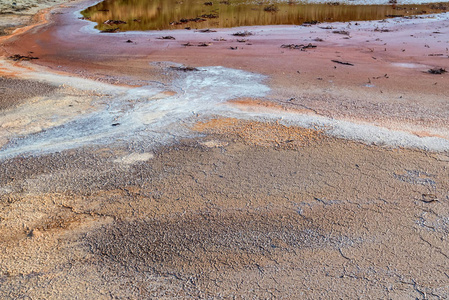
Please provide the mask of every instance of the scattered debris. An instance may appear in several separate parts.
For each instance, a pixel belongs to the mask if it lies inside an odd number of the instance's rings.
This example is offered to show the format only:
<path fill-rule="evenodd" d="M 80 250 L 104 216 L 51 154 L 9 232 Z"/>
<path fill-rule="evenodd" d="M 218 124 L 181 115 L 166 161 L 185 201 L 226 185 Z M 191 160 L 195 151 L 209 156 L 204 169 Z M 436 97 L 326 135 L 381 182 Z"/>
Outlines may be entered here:
<path fill-rule="evenodd" d="M 198 71 L 200 70 L 194 67 L 189 67 L 173 66 L 168 67 L 172 70 L 179 71 L 187 72 L 192 71 Z"/>
<path fill-rule="evenodd" d="M 102 33 L 115 33 L 120 31 L 121 30 L 117 27 L 118 28 L 108 28 L 101 31 L 99 32 Z"/>
<path fill-rule="evenodd" d="M 309 49 L 312 48 L 316 48 L 317 46 L 310 43 L 308 45 L 304 46 L 303 46 L 301 50 Z"/>
<path fill-rule="evenodd" d="M 242 43 L 244 43 L 248 41 L 247 39 L 237 39 L 237 42 Z"/>
<path fill-rule="evenodd" d="M 429 69 L 427 72 L 431 74 L 438 74 L 436 75 L 442 74 L 448 72 L 443 68 L 432 68 L 434 69 Z"/>
<path fill-rule="evenodd" d="M 124 24 L 128 24 L 124 21 L 120 20 L 107 20 L 102 24 L 111 25 L 115 25 Z"/>
<path fill-rule="evenodd" d="M 316 20 L 310 20 L 312 21 L 307 21 L 301 24 L 301 26 L 306 26 L 306 27 L 314 25 L 321 23 L 320 22 Z"/>
<path fill-rule="evenodd" d="M 335 27 L 329 26 L 320 26 L 317 28 L 329 30 L 331 29 L 335 29 Z"/>
<path fill-rule="evenodd" d="M 303 45 L 287 44 L 283 44 L 279 47 L 283 48 L 296 49 L 300 49 Z"/>
<path fill-rule="evenodd" d="M 206 29 L 200 29 L 202 30 L 197 30 L 197 32 L 205 33 L 218 32 L 216 30 Z"/>
<path fill-rule="evenodd" d="M 389 78 L 388 74 L 384 74 L 383 76 L 372 77 L 373 79 L 388 78 Z"/>
<path fill-rule="evenodd" d="M 348 35 L 348 37 L 350 33 L 348 31 L 344 30 L 335 30 L 333 31 L 332 32 L 332 33 L 337 34 Z"/>
<path fill-rule="evenodd" d="M 206 19 L 198 17 L 194 18 L 187 19 L 185 18 L 178 20 L 180 21 L 175 21 L 168 23 L 171 25 L 181 25 L 190 22 L 202 22 L 207 21 Z"/>
<path fill-rule="evenodd" d="M 171 36 L 163 36 L 161 37 L 156 38 L 158 39 L 171 40 L 175 40 L 175 37 Z"/>
<path fill-rule="evenodd" d="M 211 19 L 213 18 L 217 18 L 220 17 L 216 14 L 204 14 L 199 17 Z"/>
<path fill-rule="evenodd" d="M 269 12 L 277 12 L 279 9 L 274 4 L 264 7 L 264 11 Z"/>
<path fill-rule="evenodd" d="M 226 1 L 221 1 L 218 3 L 226 5 L 230 5 L 230 2 L 225 0 Z"/>
<path fill-rule="evenodd" d="M 310 43 L 308 45 L 300 44 L 301 45 L 291 44 L 285 44 L 281 45 L 281 48 L 296 49 L 300 49 L 298 50 L 305 51 L 307 49 L 312 48 L 316 48 L 317 46 Z"/>
<path fill-rule="evenodd" d="M 183 23 L 190 22 L 204 22 L 207 20 L 202 18 L 196 17 L 196 18 L 187 19 L 183 19 L 179 20 Z"/>
<path fill-rule="evenodd" d="M 8 59 L 15 61 L 28 61 L 38 59 L 38 57 L 34 57 L 30 55 L 24 56 L 23 55 L 15 54 L 16 55 L 9 56 Z"/>
<path fill-rule="evenodd" d="M 214 41 L 227 41 L 227 40 L 221 37 L 220 38 L 216 38 L 212 40 Z"/>
<path fill-rule="evenodd" d="M 242 37 L 249 36 L 253 35 L 253 33 L 248 31 L 240 31 L 242 32 L 237 32 L 231 35 L 235 36 L 239 36 Z"/>
<path fill-rule="evenodd" d="M 405 15 L 395 14 L 388 14 L 384 16 L 388 18 L 405 17 L 403 16 Z"/>
<path fill-rule="evenodd" d="M 77 19 L 84 20 L 89 20 L 92 18 L 88 17 L 80 17 Z"/>
<path fill-rule="evenodd" d="M 196 45 L 192 44 L 189 42 L 182 44 L 182 46 L 187 47 L 193 46 L 202 47 L 207 47 L 211 45 L 212 45 L 212 43 L 202 42 Z"/>
<path fill-rule="evenodd" d="M 318 37 L 314 39 L 314 41 L 318 42 L 322 42 L 325 41 L 321 38 Z"/>
<path fill-rule="evenodd" d="M 237 50 L 239 48 L 237 47 L 232 47 L 232 45 L 229 49 L 233 50 Z"/>
<path fill-rule="evenodd" d="M 353 64 L 348 62 L 344 62 L 336 60 L 331 60 L 332 62 L 344 65 L 353 66 L 355 65 Z"/>
<path fill-rule="evenodd" d="M 428 54 L 428 56 L 444 56 L 444 54 L 438 54 L 440 53 L 436 54 Z"/>
<path fill-rule="evenodd" d="M 374 30 L 376 32 L 390 32 L 390 30 L 389 29 L 376 27 Z"/>

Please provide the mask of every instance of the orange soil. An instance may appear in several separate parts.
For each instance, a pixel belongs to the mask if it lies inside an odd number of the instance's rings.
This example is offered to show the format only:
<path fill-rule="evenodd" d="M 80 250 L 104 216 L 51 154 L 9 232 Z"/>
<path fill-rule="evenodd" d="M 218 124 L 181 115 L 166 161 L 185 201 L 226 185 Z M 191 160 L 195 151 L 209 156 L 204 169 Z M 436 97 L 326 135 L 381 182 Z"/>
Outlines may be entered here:
<path fill-rule="evenodd" d="M 319 129 L 315 130 L 292 126 L 286 126 L 277 122 L 267 123 L 252 121 L 246 121 L 233 118 L 217 118 L 202 122 L 196 123 L 193 128 L 196 131 L 215 134 L 231 135 L 235 135 L 239 137 L 244 141 L 250 144 L 261 146 L 272 146 L 290 149 L 295 149 L 312 141 L 316 141 L 323 138 L 323 130 Z"/>

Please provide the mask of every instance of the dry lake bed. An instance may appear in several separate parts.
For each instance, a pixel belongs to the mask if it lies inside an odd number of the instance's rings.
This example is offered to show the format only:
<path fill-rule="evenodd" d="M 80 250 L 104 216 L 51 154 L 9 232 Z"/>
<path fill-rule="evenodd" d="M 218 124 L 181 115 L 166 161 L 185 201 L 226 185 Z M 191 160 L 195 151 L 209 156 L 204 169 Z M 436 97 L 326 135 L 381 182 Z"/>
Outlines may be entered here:
<path fill-rule="evenodd" d="M 212 299 L 449 299 L 449 73 L 449 3 L 420 4 L 415 1 L 282 2 L 218 1 L 43 1 L 20 0 L 0 4 L 0 299 Z"/>

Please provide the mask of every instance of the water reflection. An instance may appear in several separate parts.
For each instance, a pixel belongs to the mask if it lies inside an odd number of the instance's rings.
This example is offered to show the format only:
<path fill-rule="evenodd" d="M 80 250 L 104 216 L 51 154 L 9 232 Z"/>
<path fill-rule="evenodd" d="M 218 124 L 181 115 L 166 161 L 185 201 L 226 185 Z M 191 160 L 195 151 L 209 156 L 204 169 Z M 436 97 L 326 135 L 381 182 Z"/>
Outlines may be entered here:
<path fill-rule="evenodd" d="M 180 29 L 188 27 L 194 29 L 232 27 L 258 25 L 277 25 L 302 24 L 306 22 L 317 22 L 376 20 L 396 16 L 405 16 L 446 11 L 449 5 L 443 4 L 415 5 L 344 5 L 337 2 L 330 4 L 307 4 L 293 1 L 278 3 L 274 2 L 250 2 L 243 0 L 106 0 L 82 12 L 84 17 L 97 23 L 96 29 L 113 32 L 122 31 Z M 104 24 L 108 20 L 114 20 L 108 24 Z"/>

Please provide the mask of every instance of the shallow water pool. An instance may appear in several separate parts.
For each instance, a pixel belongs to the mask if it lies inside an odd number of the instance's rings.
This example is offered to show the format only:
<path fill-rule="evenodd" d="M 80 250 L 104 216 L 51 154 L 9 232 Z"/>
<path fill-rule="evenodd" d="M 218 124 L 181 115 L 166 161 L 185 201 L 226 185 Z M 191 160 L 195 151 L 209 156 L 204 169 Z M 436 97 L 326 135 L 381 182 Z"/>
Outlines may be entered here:
<path fill-rule="evenodd" d="M 436 3 L 424 5 L 411 4 L 407 5 L 390 4 L 386 5 L 349 5 L 337 2 L 322 4 L 298 2 L 293 0 L 278 2 L 235 0 L 107 0 L 83 11 L 82 14 L 85 18 L 97 23 L 96 29 L 106 32 L 153 30 L 218 28 L 261 25 L 297 25 L 320 22 L 337 22 L 371 20 L 375 20 L 401 16 L 408 16 L 424 14 L 445 12 L 449 7 L 449 3 Z"/>

